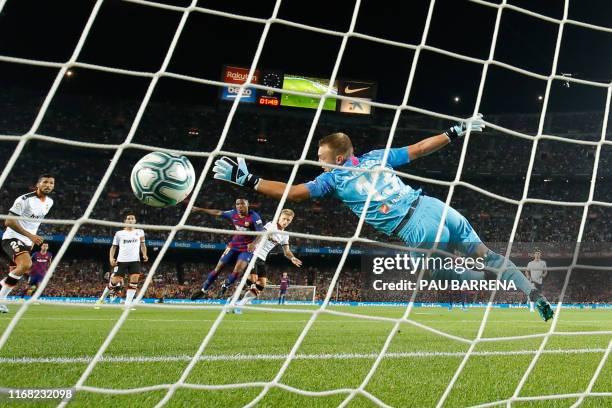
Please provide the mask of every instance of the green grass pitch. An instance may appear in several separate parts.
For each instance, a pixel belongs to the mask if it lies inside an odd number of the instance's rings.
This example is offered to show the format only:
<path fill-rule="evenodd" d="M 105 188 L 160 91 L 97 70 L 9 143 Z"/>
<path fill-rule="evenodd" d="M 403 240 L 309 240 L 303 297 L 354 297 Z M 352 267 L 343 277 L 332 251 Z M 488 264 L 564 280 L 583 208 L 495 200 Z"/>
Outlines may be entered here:
<path fill-rule="evenodd" d="M 0 388 L 43 388 L 70 387 L 75 384 L 121 314 L 121 309 L 31 305 L 0 352 Z M 219 309 L 185 310 L 136 307 L 131 314 L 84 385 L 100 387 L 129 388 L 173 383 L 178 380 L 218 315 Z M 247 382 L 266 382 L 272 380 L 310 317 L 310 313 L 279 313 L 245 310 L 242 315 L 227 314 L 186 382 L 197 384 L 227 384 Z M 393 326 L 393 322 L 358 319 L 351 317 L 320 314 L 279 382 L 290 386 L 311 391 L 358 387 L 369 371 Z M 441 396 L 470 345 L 440 336 L 410 324 L 402 324 L 390 345 L 388 353 L 364 389 L 389 405 L 400 407 L 434 407 Z M 541 343 L 541 338 L 511 341 L 478 343 L 447 399 L 444 407 L 463 407 L 504 399 L 511 396 Z M 585 391 L 612 337 L 609 333 L 568 336 L 553 335 L 522 390 L 521 396 L 574 393 Z M 467 311 L 423 308 L 414 308 L 410 317 L 416 321 L 453 335 L 474 339 L 485 311 L 481 307 Z M 546 333 L 550 323 L 543 323 L 536 314 L 522 309 L 492 309 L 483 337 L 496 337 Z M 166 406 L 237 407 L 245 405 L 261 392 L 260 386 L 230 390 L 212 391 L 179 389 Z M 115 396 L 80 391 L 68 406 L 123 407 L 153 407 L 165 394 L 165 389 L 137 394 Z M 566 309 L 560 314 L 557 331 L 567 332 L 612 330 L 612 311 Z M 306 397 L 273 387 L 258 405 L 262 407 L 332 407 L 341 403 L 347 394 L 322 397 Z M 390 307 L 332 307 L 336 310 L 373 316 L 399 318 L 405 309 Z M 612 392 L 612 364 L 607 360 L 593 388 L 594 392 Z M 564 399 L 517 403 L 516 407 L 570 407 L 576 399 Z M 57 401 L 12 401 L 0 396 L 0 406 L 57 406 Z M 584 407 L 612 407 L 612 398 L 585 398 Z M 348 407 L 374 407 L 373 402 L 358 395 Z M 19 306 L 14 304 L 9 315 L 0 315 L 0 332 L 7 326 Z"/>
<path fill-rule="evenodd" d="M 325 92 L 326 86 L 315 79 L 300 77 L 295 77 L 285 76 L 283 84 L 283 89 L 301 92 L 305 92 L 318 94 L 322 94 Z M 282 94 L 281 102 L 281 106 L 285 106 L 302 107 L 315 109 L 318 107 L 320 100 L 319 98 L 296 95 Z M 323 108 L 325 110 L 335 110 L 337 101 L 336 99 L 329 98 L 325 100 Z"/>

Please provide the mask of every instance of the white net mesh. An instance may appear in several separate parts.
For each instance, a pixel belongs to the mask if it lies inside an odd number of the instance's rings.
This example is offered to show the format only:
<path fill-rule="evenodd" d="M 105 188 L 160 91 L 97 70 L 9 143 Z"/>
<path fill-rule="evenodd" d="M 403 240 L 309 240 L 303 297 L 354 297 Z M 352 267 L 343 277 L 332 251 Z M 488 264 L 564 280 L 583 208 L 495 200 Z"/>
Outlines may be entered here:
<path fill-rule="evenodd" d="M 408 103 L 421 52 L 425 50 L 482 65 L 482 71 L 473 116 L 479 112 L 489 66 L 496 65 L 523 75 L 546 81 L 537 136 L 532 136 L 489 123 L 488 128 L 531 141 L 533 145 L 521 200 L 515 200 L 495 194 L 460 180 L 471 133 L 466 134 L 455 179 L 451 182 L 421 178 L 395 171 L 400 176 L 449 187 L 445 209 L 437 235 L 439 239 L 446 213 L 456 187 L 461 186 L 518 207 L 506 253 L 510 253 L 524 204 L 533 203 L 583 207 L 583 212 L 572 264 L 569 268 L 550 329 L 545 333 L 520 336 L 488 338 L 483 335 L 492 306 L 493 292 L 475 339 L 469 339 L 444 332 L 411 319 L 416 291 L 401 318 L 395 319 L 342 312 L 328 309 L 339 276 L 354 242 L 372 243 L 360 236 L 372 191 L 351 238 L 332 237 L 288 232 L 290 236 L 345 243 L 345 247 L 322 304 L 314 310 L 257 307 L 257 310 L 288 313 L 309 313 L 310 317 L 288 354 L 281 356 L 283 363 L 272 381 L 218 385 L 191 384 L 185 381 L 201 357 L 229 310 L 235 305 L 240 290 L 236 290 L 230 302 L 224 305 L 196 306 L 162 305 L 141 305 L 137 307 L 204 308 L 219 309 L 219 314 L 176 383 L 125 389 L 114 389 L 84 386 L 85 382 L 130 314 L 130 307 L 125 309 L 75 385 L 77 391 L 110 394 L 127 394 L 158 390 L 168 390 L 157 406 L 164 406 L 178 389 L 216 390 L 251 387 L 259 387 L 263 389 L 247 406 L 255 406 L 273 387 L 306 396 L 347 395 L 340 406 L 346 406 L 358 395 L 364 396 L 378 406 L 389 406 L 365 389 L 384 358 L 393 356 L 388 349 L 401 324 L 409 324 L 448 339 L 470 345 L 466 353 L 459 353 L 463 358 L 436 406 L 443 405 L 471 356 L 483 354 L 474 350 L 478 344 L 540 337 L 541 343 L 510 399 L 478 405 L 484 407 L 523 401 L 578 398 L 574 406 L 580 405 L 585 397 L 611 397 L 612 392 L 592 392 L 593 387 L 610 353 L 612 341 L 607 346 L 585 392 L 540 396 L 520 397 L 521 391 L 552 335 L 563 336 L 598 334 L 609 335 L 612 331 L 576 332 L 557 331 L 557 323 L 562 312 L 562 300 L 574 268 L 587 266 L 577 262 L 589 206 L 596 205 L 612 207 L 612 203 L 593 200 L 601 147 L 612 143 L 605 138 L 611 100 L 612 84 L 570 78 L 557 74 L 557 63 L 565 25 L 572 25 L 612 34 L 612 28 L 593 25 L 568 19 L 569 0 L 565 0 L 563 18 L 555 19 L 509 4 L 504 0 L 499 4 L 478 0 L 469 0 L 479 5 L 496 9 L 497 15 L 487 60 L 470 57 L 431 46 L 426 43 L 436 0 L 431 0 L 420 43 L 410 44 L 395 42 L 355 32 L 361 1 L 356 0 L 349 29 L 345 32 L 322 29 L 278 18 L 281 0 L 276 1 L 272 15 L 266 19 L 256 18 L 199 7 L 196 0 L 188 7 L 178 7 L 141 0 L 125 0 L 126 2 L 173 11 L 182 15 L 162 64 L 157 72 L 141 72 L 79 62 L 79 56 L 103 2 L 97 0 L 70 58 L 65 62 L 52 62 L 6 56 L 0 56 L 2 62 L 40 66 L 58 69 L 55 79 L 29 131 L 21 136 L 0 135 L 0 141 L 18 141 L 17 146 L 0 175 L 0 187 L 4 184 L 28 141 L 37 140 L 94 149 L 113 149 L 115 153 L 82 217 L 76 220 L 54 219 L 45 223 L 72 225 L 69 233 L 54 259 L 46 276 L 32 297 L 22 305 L 0 337 L 0 349 L 4 346 L 22 317 L 33 302 L 44 302 L 40 297 L 80 226 L 85 223 L 117 227 L 123 224 L 90 218 L 93 209 L 125 149 L 159 150 L 206 158 L 206 163 L 190 200 L 180 221 L 175 226 L 143 225 L 146 229 L 168 231 L 168 235 L 137 297 L 137 302 L 142 299 L 172 241 L 180 230 L 233 234 L 231 230 L 189 226 L 185 224 L 215 157 L 233 154 L 222 149 L 244 90 L 247 86 L 276 92 L 321 98 L 299 160 L 293 161 L 246 155 L 246 159 L 292 166 L 291 176 L 274 216 L 274 223 L 278 218 L 301 165 L 318 165 L 306 157 L 326 99 L 330 97 L 357 102 L 355 98 L 330 94 L 314 95 L 272 88 L 250 83 L 272 24 L 285 25 L 341 38 L 342 42 L 329 81 L 334 83 L 349 38 L 358 38 L 413 50 L 414 56 L 402 103 L 398 106 L 371 101 L 372 106 L 395 111 L 381 166 L 372 171 L 375 184 L 381 172 L 389 172 L 385 166 L 401 112 L 411 111 L 443 119 L 456 120 L 460 118 L 418 108 Z M 240 91 L 230 110 L 216 148 L 210 152 L 171 150 L 131 143 L 160 77 L 215 86 L 225 86 L 223 82 L 168 72 L 168 66 L 188 18 L 193 13 L 203 13 L 262 24 L 263 29 L 245 84 L 239 86 Z M 149 85 L 125 140 L 118 145 L 71 141 L 39 134 L 40 124 L 68 70 L 77 67 L 149 79 Z M 353 318 L 385 321 L 395 323 L 369 371 L 357 388 L 312 392 L 282 384 L 281 379 L 292 361 L 298 358 L 298 350 L 320 314 L 329 314 Z M 596 147 L 588 200 L 584 202 L 552 202 L 548 200 L 527 198 L 538 143 L 544 139 Z M 600 140 L 593 142 L 543 134 L 544 124 L 553 80 L 560 80 L 607 89 L 604 120 Z M 502 13 L 509 9 L 559 26 L 551 74 L 542 75 L 512 66 L 495 60 L 495 49 Z M 241 281 L 239 289 L 243 287 L 254 263 L 253 259 Z M 0 1 L 0 12 L 7 2 Z M 1 216 L 2 219 L 19 217 Z"/>

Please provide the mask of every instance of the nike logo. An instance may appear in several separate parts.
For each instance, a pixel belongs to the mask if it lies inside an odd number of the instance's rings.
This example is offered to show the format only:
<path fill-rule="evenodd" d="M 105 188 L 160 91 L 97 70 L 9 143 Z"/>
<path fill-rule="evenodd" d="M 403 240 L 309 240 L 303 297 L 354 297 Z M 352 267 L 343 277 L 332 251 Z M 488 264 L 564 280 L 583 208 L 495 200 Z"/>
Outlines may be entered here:
<path fill-rule="evenodd" d="M 350 94 L 362 91 L 369 89 L 371 88 L 369 87 L 358 88 L 352 89 L 348 86 L 346 86 L 344 91 L 346 94 Z"/>

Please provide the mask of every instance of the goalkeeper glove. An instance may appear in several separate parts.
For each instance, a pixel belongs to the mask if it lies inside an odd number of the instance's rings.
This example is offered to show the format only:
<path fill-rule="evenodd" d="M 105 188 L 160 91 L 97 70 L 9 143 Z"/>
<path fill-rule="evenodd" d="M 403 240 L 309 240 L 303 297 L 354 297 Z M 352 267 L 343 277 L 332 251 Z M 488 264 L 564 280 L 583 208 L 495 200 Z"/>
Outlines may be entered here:
<path fill-rule="evenodd" d="M 459 137 L 463 137 L 467 133 L 468 127 L 468 122 L 464 121 L 459 123 L 452 127 L 444 133 L 451 141 Z M 481 132 L 485 128 L 485 124 L 483 120 L 482 121 L 483 115 L 478 113 L 476 117 L 470 123 L 470 128 L 472 132 Z"/>
<path fill-rule="evenodd" d="M 260 178 L 250 173 L 249 172 L 245 161 L 242 157 L 238 157 L 236 161 L 228 157 L 224 156 L 222 158 L 215 161 L 215 165 L 213 169 L 215 179 L 221 180 L 242 186 L 249 187 L 254 189 L 257 185 L 260 179 Z"/>

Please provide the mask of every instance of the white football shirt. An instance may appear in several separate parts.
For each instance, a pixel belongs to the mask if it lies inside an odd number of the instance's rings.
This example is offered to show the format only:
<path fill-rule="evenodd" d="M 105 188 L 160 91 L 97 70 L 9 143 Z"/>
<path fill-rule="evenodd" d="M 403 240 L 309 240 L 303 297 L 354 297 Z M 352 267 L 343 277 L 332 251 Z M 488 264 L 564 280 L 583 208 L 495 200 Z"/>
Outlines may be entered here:
<path fill-rule="evenodd" d="M 542 260 L 538 261 L 533 260 L 528 263 L 527 268 L 530 271 L 531 281 L 535 283 L 542 284 L 543 274 L 547 267 L 546 262 Z"/>
<path fill-rule="evenodd" d="M 49 196 L 44 197 L 44 201 L 39 198 L 34 191 L 17 198 L 9 211 L 10 214 L 20 216 L 32 218 L 32 220 L 17 220 L 17 223 L 24 229 L 33 234 L 36 234 L 41 223 L 44 218 L 48 213 L 53 205 L 53 201 Z M 7 227 L 1 239 L 18 239 L 30 247 L 33 243 L 29 238 Z"/>
<path fill-rule="evenodd" d="M 276 225 L 274 225 L 269 221 L 263 228 L 268 231 L 273 231 L 273 233 L 269 235 L 267 239 L 264 243 L 259 250 L 256 251 L 255 254 L 258 258 L 265 261 L 270 251 L 278 245 L 289 245 L 289 236 L 278 229 Z"/>
<path fill-rule="evenodd" d="M 119 252 L 117 256 L 117 262 L 133 262 L 140 261 L 140 245 L 142 240 L 144 240 L 144 231 L 141 229 L 136 229 L 129 231 L 124 229 L 116 232 L 113 241 L 113 245 L 119 246 Z"/>

